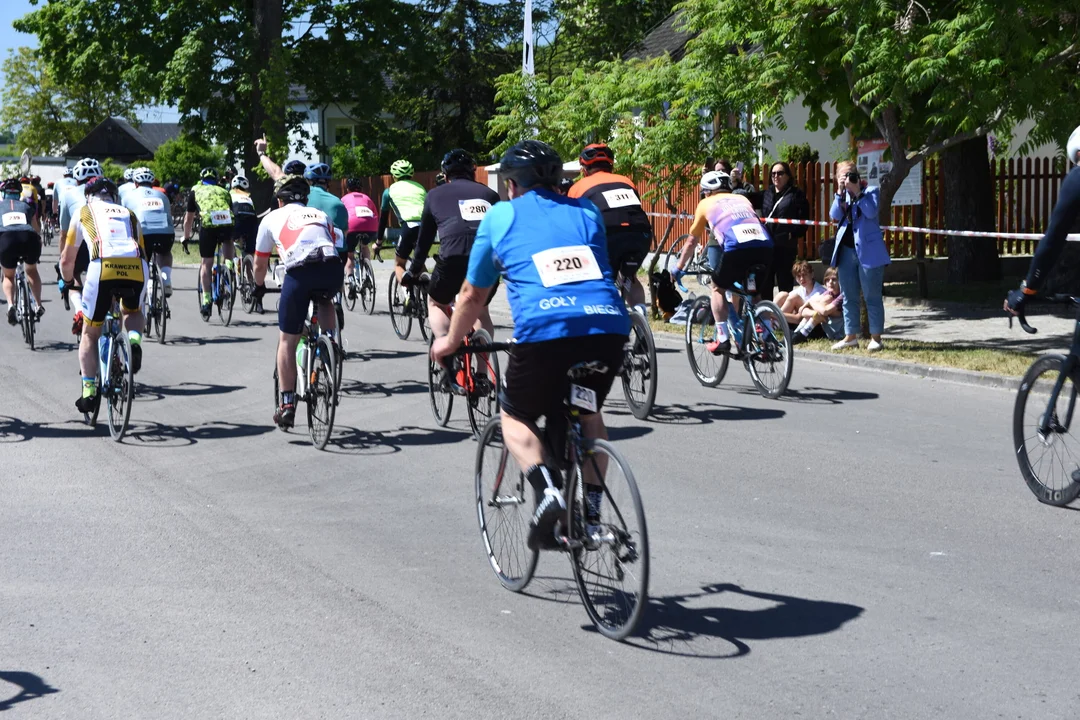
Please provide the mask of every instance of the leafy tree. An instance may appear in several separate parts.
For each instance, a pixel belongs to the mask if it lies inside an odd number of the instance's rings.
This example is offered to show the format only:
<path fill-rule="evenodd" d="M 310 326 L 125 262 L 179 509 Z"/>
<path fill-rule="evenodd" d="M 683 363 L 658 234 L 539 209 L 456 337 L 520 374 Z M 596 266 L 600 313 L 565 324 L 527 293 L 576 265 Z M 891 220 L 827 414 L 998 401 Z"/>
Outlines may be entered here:
<path fill-rule="evenodd" d="M 2 66 L 6 84 L 0 97 L 0 122 L 17 133 L 17 138 L 2 140 L 40 155 L 59 154 L 80 140 L 100 122 L 110 116 L 121 116 L 135 123 L 134 110 L 130 95 L 121 87 L 108 85 L 90 77 L 86 83 L 57 82 L 58 75 L 51 70 L 34 49 L 21 47 L 10 51 Z"/>
<path fill-rule="evenodd" d="M 629 48 L 642 39 L 656 25 L 668 17 L 677 0 L 554 0 L 553 14 L 557 20 L 557 37 L 552 39 L 557 48 L 559 44 L 571 63 L 577 64 L 618 59 Z"/>
<path fill-rule="evenodd" d="M 127 166 L 119 164 L 111 158 L 106 158 L 100 162 L 103 172 L 105 177 L 111 180 L 118 185 L 123 182 L 122 175 Z"/>
<path fill-rule="evenodd" d="M 371 153 L 362 145 L 356 144 L 352 145 L 338 144 L 333 147 L 331 153 L 331 166 L 334 176 L 338 178 L 362 177 L 380 174 L 385 170 L 378 153 Z"/>
<path fill-rule="evenodd" d="M 889 207 L 896 190 L 917 162 L 990 132 L 1005 139 L 1020 120 L 1033 119 L 1036 127 L 1022 150 L 1065 137 L 1075 122 L 1075 103 L 1066 101 L 1080 90 L 1079 56 L 1080 14 L 1055 0 L 977 0 L 896 3 L 850 0 L 687 0 L 684 5 L 687 29 L 701 34 L 691 43 L 688 58 L 710 70 L 722 96 L 737 96 L 749 86 L 771 90 L 771 100 L 761 109 L 783 127 L 782 106 L 801 94 L 810 112 L 809 130 L 826 127 L 825 107 L 832 105 L 839 115 L 832 129 L 834 136 L 849 127 L 858 135 L 875 134 L 888 141 L 893 167 L 881 179 L 881 207 Z M 968 243 L 950 239 L 950 276 L 959 281 L 978 278 L 967 259 L 978 253 L 996 253 L 992 243 L 980 243 L 967 252 L 952 253 Z M 953 223 L 980 222 L 963 211 L 951 214 Z"/>
<path fill-rule="evenodd" d="M 154 160 L 148 164 L 160 181 L 175 179 L 183 186 L 190 187 L 198 182 L 200 169 L 207 167 L 224 170 L 226 162 L 224 149 L 220 146 L 208 146 L 201 139 L 185 134 L 161 144 L 155 153 Z"/>

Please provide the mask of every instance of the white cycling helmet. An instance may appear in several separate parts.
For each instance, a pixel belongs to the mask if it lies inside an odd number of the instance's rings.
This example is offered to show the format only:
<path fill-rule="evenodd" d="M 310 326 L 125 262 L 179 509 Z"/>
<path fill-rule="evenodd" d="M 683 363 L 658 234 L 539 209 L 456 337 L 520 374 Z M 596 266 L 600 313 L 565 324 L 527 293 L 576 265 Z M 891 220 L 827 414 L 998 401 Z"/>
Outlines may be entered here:
<path fill-rule="evenodd" d="M 232 179 L 231 184 L 231 189 L 240 189 L 245 191 L 249 190 L 249 182 L 245 176 L 238 175 Z"/>
<path fill-rule="evenodd" d="M 703 175 L 699 186 L 704 190 L 712 192 L 731 192 L 731 182 L 729 174 L 722 171 L 710 171 Z"/>
<path fill-rule="evenodd" d="M 72 170 L 72 176 L 81 184 L 94 177 L 104 176 L 103 170 L 99 162 L 93 158 L 83 158 L 76 163 Z"/>
<path fill-rule="evenodd" d="M 1072 133 L 1067 143 L 1066 153 L 1069 161 L 1080 165 L 1080 126 L 1078 126 Z"/>
<path fill-rule="evenodd" d="M 153 172 L 148 168 L 142 167 L 136 169 L 132 174 L 131 181 L 138 185 L 145 183 L 152 184 L 157 180 Z"/>
<path fill-rule="evenodd" d="M 126 181 L 132 181 L 136 168 L 128 167 L 123 172 L 122 178 Z"/>

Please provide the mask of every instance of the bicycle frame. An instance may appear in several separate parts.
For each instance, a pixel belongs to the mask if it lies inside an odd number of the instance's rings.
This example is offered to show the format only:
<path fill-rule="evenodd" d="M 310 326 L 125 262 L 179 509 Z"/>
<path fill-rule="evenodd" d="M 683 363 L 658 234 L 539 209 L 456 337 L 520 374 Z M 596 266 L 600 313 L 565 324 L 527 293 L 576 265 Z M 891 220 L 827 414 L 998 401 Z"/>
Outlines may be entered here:
<path fill-rule="evenodd" d="M 1071 346 L 1050 395 L 1046 410 L 1041 417 L 1039 427 L 1039 433 L 1044 436 L 1051 431 L 1051 421 L 1055 411 L 1058 399 L 1066 379 L 1072 380 L 1073 386 L 1066 416 L 1063 423 L 1058 417 L 1059 428 L 1063 432 L 1069 431 L 1077 402 L 1078 391 L 1077 384 L 1077 370 L 1080 365 L 1080 317 L 1078 317 L 1074 332 Z"/>

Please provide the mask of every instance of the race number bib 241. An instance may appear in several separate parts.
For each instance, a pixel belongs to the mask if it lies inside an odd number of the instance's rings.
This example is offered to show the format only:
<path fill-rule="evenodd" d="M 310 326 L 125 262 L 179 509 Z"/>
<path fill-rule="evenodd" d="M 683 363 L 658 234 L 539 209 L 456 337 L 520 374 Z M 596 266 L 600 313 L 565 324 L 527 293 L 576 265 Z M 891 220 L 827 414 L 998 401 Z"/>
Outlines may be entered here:
<path fill-rule="evenodd" d="M 544 287 L 548 287 L 580 281 L 602 279 L 603 275 L 591 248 L 585 245 L 554 248 L 534 254 L 532 258 Z"/>

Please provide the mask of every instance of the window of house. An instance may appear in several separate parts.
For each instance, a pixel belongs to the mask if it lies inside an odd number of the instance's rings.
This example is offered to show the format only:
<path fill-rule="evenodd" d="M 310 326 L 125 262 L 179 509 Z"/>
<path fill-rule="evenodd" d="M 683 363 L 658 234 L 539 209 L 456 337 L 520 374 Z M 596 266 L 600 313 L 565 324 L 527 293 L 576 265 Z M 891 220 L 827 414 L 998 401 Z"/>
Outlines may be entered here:
<path fill-rule="evenodd" d="M 339 125 L 335 128 L 334 135 L 335 144 L 341 144 L 352 145 L 354 138 L 354 125 Z"/>

